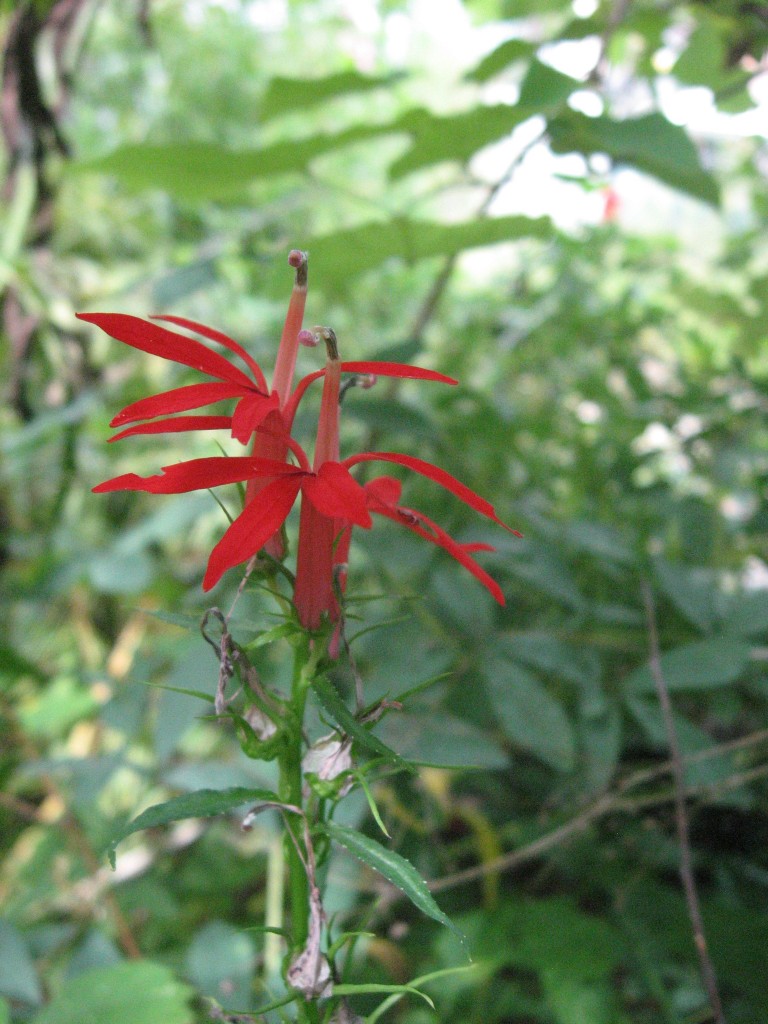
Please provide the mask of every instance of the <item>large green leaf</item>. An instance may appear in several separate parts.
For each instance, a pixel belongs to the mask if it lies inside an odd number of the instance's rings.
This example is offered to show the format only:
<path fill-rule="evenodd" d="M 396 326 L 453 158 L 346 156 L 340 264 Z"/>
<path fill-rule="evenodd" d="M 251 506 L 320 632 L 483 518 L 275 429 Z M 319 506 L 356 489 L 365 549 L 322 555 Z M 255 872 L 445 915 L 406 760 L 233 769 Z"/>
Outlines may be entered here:
<path fill-rule="evenodd" d="M 306 109 L 336 97 L 352 94 L 357 94 L 388 86 L 399 76 L 389 75 L 374 77 L 362 74 L 355 70 L 347 70 L 318 78 L 307 79 L 276 76 L 271 79 L 261 105 L 261 117 L 264 121 L 275 116 Z"/>
<path fill-rule="evenodd" d="M 699 690 L 726 686 L 738 679 L 750 661 L 750 644 L 729 637 L 719 636 L 702 641 L 686 644 L 662 655 L 660 661 L 660 667 L 667 685 L 671 691 L 684 689 Z M 647 664 L 629 675 L 624 684 L 627 693 L 646 693 L 657 688 L 650 668 Z"/>
<path fill-rule="evenodd" d="M 395 852 L 387 849 L 368 837 L 350 828 L 329 821 L 324 827 L 329 836 L 402 891 L 415 906 L 430 918 L 448 927 L 464 941 L 464 937 L 459 930 L 441 910 L 430 893 L 426 883 L 409 861 Z"/>
<path fill-rule="evenodd" d="M 521 666 L 501 657 L 492 657 L 484 667 L 488 695 L 499 723 L 510 740 L 517 746 L 531 753 L 558 771 L 570 772 L 575 767 L 576 747 L 574 728 L 562 706 L 533 674 Z"/>
<path fill-rule="evenodd" d="M 554 112 L 560 108 L 574 90 L 581 87 L 581 82 L 565 74 L 538 60 L 533 60 L 523 80 L 518 103 L 520 107 L 527 109 L 529 115 L 535 113 Z"/>
<path fill-rule="evenodd" d="M 444 224 L 401 217 L 385 222 L 375 222 L 313 238 L 308 244 L 313 254 L 313 281 L 320 286 L 341 293 L 353 278 L 395 257 L 411 263 L 431 257 L 453 255 L 463 250 L 527 237 L 548 238 L 553 234 L 549 218 L 534 219 L 521 216 L 496 217 L 454 224 Z"/>
<path fill-rule="evenodd" d="M 163 825 L 183 819 L 215 816 L 250 802 L 267 801 L 277 801 L 279 798 L 269 790 L 235 787 L 223 790 L 201 790 L 172 798 L 162 803 L 151 806 L 126 825 L 111 841 L 108 851 L 110 862 L 114 867 L 116 846 L 127 837 L 138 831 Z"/>
<path fill-rule="evenodd" d="M 568 109 L 550 121 L 549 126 L 552 149 L 558 153 L 578 152 L 584 154 L 605 153 L 617 163 L 632 166 L 653 176 L 673 187 L 713 205 L 717 205 L 719 198 L 718 187 L 713 177 L 703 169 L 696 149 L 684 129 L 667 121 L 661 114 L 654 113 L 619 121 L 606 116 L 590 117 Z"/>
<path fill-rule="evenodd" d="M 411 147 L 390 166 L 390 174 L 395 179 L 426 166 L 445 161 L 464 162 L 480 149 L 507 136 L 513 129 L 531 115 L 531 111 L 521 107 L 505 104 L 490 106 L 480 106 L 457 114 L 438 116 L 425 109 L 416 109 L 408 112 L 392 125 L 393 129 L 407 133 L 412 139 Z"/>
<path fill-rule="evenodd" d="M 146 961 L 134 961 L 85 972 L 66 982 L 50 1004 L 33 1019 L 33 1024 L 192 1024 L 194 1017 L 188 1005 L 193 991 L 188 985 L 178 981 L 167 967 Z"/>
<path fill-rule="evenodd" d="M 131 190 L 160 189 L 191 202 L 225 197 L 241 191 L 253 181 L 277 175 L 303 172 L 312 160 L 322 154 L 391 129 L 368 126 L 359 126 L 336 133 L 321 134 L 295 141 L 284 141 L 260 149 L 234 150 L 213 143 L 185 142 L 165 145 L 145 143 L 123 145 L 101 158 L 68 166 L 69 171 L 75 173 L 95 173 L 113 175 Z"/>

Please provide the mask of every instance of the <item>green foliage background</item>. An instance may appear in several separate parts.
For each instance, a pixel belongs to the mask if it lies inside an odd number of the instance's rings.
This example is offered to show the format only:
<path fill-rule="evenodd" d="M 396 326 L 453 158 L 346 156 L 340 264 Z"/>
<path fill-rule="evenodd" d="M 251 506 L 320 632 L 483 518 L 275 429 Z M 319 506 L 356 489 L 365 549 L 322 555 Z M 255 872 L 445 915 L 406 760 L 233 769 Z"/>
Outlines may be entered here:
<path fill-rule="evenodd" d="M 106 849 L 136 811 L 178 792 L 271 785 L 267 770 L 243 757 L 230 733 L 200 716 L 200 703 L 159 685 L 214 693 L 217 665 L 193 627 L 206 607 L 199 585 L 207 554 L 226 521 L 210 496 L 90 495 L 100 479 L 217 451 L 213 442 L 166 437 L 107 444 L 109 418 L 136 397 L 193 380 L 179 368 L 122 348 L 74 319 L 75 310 L 177 313 L 221 328 L 270 366 L 290 287 L 288 249 L 310 250 L 309 322 L 333 325 L 346 358 L 408 358 L 459 377 L 461 388 L 384 383 L 345 402 L 345 444 L 411 452 L 439 463 L 488 498 L 525 539 L 504 537 L 414 478 L 405 498 L 464 540 L 496 544 L 486 563 L 508 596 L 504 610 L 449 560 L 383 524 L 355 541 L 349 586 L 365 628 L 354 648 L 370 700 L 446 674 L 382 723 L 381 738 L 425 768 L 379 785 L 375 794 L 395 849 L 441 886 L 439 902 L 468 937 L 475 968 L 427 986 L 438 1012 L 402 999 L 385 1020 L 522 1024 L 690 1024 L 710 1020 L 679 880 L 666 736 L 651 673 L 643 581 L 650 584 L 686 767 L 696 877 L 728 1024 L 768 1020 L 768 807 L 766 803 L 768 359 L 765 138 L 733 130 L 752 109 L 768 28 L 759 4 L 478 0 L 445 5 L 466 36 L 451 49 L 418 2 L 156 0 L 149 4 L 84 3 L 60 125 L 72 154 L 44 153 L 49 221 L 31 162 L 6 160 L 1 276 L 6 305 L 0 447 L 3 615 L 0 619 L 0 1021 L 184 1024 L 210 1018 L 192 990 L 244 1011 L 268 1002 L 274 958 L 263 924 L 277 836 L 266 817 L 244 838 L 233 816 L 135 835 L 119 848 L 116 875 L 106 868 Z M 380 896 L 356 861 L 341 852 L 328 869 L 329 900 L 344 926 L 378 933 L 359 944 L 344 981 L 395 983 L 465 962 L 457 939 L 401 902 Z M 689 133 L 673 119 L 670 96 L 702 96 L 712 96 L 711 130 Z M 255 590 L 237 606 L 238 636 L 254 638 L 271 603 Z M 51 39 L 42 33 L 36 54 L 51 107 L 63 85 L 50 75 Z M 258 669 L 277 685 L 287 670 L 278 653 L 264 653 Z M 350 803 L 347 823 L 377 833 L 364 803 Z M 8 302 L 35 326 L 23 353 Z M 542 153 L 563 155 L 536 178 L 522 172 Z M 583 72 L 564 73 L 562 54 L 592 54 Z M 618 217 L 601 217 L 607 187 L 619 194 Z M 233 572 L 213 597 L 227 608 L 238 579 Z M 6 31 L 24 5 L 3 5 Z M 357 1013 L 372 1014 L 376 999 L 356 1000 Z"/>

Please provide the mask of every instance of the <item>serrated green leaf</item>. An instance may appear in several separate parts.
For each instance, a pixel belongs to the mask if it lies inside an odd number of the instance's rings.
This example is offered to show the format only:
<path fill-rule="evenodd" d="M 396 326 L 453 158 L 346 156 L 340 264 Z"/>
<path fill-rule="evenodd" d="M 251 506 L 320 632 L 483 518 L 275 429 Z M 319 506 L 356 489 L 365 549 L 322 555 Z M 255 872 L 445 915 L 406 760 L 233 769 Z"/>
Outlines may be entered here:
<path fill-rule="evenodd" d="M 510 39 L 505 41 L 484 58 L 465 76 L 468 80 L 480 83 L 487 81 L 520 60 L 528 60 L 535 51 L 535 47 L 532 43 L 517 39 Z"/>
<path fill-rule="evenodd" d="M 489 698 L 497 718 L 505 733 L 515 745 L 531 753 L 558 771 L 569 772 L 575 768 L 576 744 L 574 728 L 560 703 L 552 697 L 535 675 L 514 662 L 498 657 L 492 657 L 483 669 Z"/>
<path fill-rule="evenodd" d="M 750 645 L 730 637 L 718 636 L 703 641 L 686 644 L 666 653 L 661 656 L 661 670 L 669 690 L 699 690 L 726 686 L 738 679 L 749 663 L 750 655 Z M 625 691 L 629 694 L 645 693 L 655 690 L 656 686 L 650 667 L 646 665 L 632 673 L 624 682 Z"/>
<path fill-rule="evenodd" d="M 264 122 L 273 117 L 299 110 L 304 110 L 323 102 L 345 95 L 362 93 L 391 85 L 399 76 L 393 74 L 376 77 L 362 74 L 355 70 L 347 70 L 322 77 L 307 79 L 276 76 L 270 80 L 261 105 L 261 117 Z"/>
<path fill-rule="evenodd" d="M 597 153 L 605 153 L 617 163 L 632 166 L 653 176 L 673 187 L 714 206 L 720 201 L 718 187 L 713 177 L 703 169 L 697 151 L 684 129 L 671 123 L 658 112 L 620 121 L 614 120 L 606 116 L 590 117 L 572 110 L 566 110 L 548 123 L 552 149 L 557 153 L 578 152 L 588 156 Z"/>
<path fill-rule="evenodd" d="M 379 873 L 404 893 L 421 912 L 450 929 L 464 942 L 464 937 L 459 930 L 441 910 L 430 893 L 426 883 L 409 861 L 395 852 L 387 849 L 368 837 L 352 829 L 329 821 L 323 828 L 329 836 L 368 866 Z"/>
<path fill-rule="evenodd" d="M 185 819 L 215 816 L 250 802 L 267 801 L 277 801 L 279 798 L 269 790 L 235 787 L 223 790 L 202 790 L 172 798 L 162 803 L 151 806 L 126 825 L 117 836 L 112 839 L 108 851 L 109 860 L 114 868 L 116 846 L 127 837 L 138 831 Z"/>
<path fill-rule="evenodd" d="M 129 1024 L 192 1024 L 194 1017 L 188 1004 L 193 994 L 191 987 L 177 980 L 167 967 L 146 961 L 134 961 L 85 972 L 66 982 L 48 1006 L 34 1018 L 33 1024 Z"/>

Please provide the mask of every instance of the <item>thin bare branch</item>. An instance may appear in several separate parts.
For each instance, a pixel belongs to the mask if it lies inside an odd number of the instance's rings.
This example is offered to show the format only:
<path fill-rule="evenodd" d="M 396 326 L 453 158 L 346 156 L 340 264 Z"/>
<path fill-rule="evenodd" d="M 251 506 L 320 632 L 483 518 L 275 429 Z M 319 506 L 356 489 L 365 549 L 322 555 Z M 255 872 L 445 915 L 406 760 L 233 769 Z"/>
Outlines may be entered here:
<path fill-rule="evenodd" d="M 650 651 L 650 667 L 656 686 L 665 726 L 672 765 L 675 816 L 681 860 L 680 873 L 699 960 L 702 978 L 716 1024 L 725 1024 L 715 970 L 709 954 L 694 873 L 686 801 L 683 759 L 675 725 L 672 704 L 667 683 L 662 668 L 654 602 L 651 588 L 647 581 L 642 582 L 642 596 L 646 614 Z"/>

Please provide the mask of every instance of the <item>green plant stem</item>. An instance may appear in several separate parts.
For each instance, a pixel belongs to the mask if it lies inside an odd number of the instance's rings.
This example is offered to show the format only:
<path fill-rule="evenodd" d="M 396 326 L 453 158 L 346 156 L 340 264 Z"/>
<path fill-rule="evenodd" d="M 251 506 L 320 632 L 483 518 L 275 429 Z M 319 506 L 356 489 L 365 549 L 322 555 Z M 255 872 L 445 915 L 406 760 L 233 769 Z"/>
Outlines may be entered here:
<path fill-rule="evenodd" d="M 302 785 L 303 723 L 308 689 L 314 677 L 317 666 L 317 655 L 311 652 L 307 644 L 296 649 L 293 674 L 291 700 L 292 720 L 289 741 L 280 760 L 280 799 L 304 811 Z M 308 857 L 305 845 L 305 822 L 298 814 L 286 813 L 284 817 L 286 829 L 291 833 L 285 835 L 290 913 L 290 929 L 293 956 L 302 950 L 307 941 L 309 921 L 309 882 L 306 865 L 302 859 Z M 299 1020 L 306 1024 L 318 1024 L 320 1018 L 318 1004 L 298 999 Z"/>

